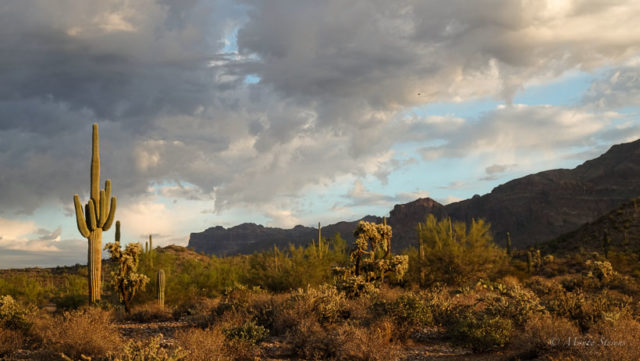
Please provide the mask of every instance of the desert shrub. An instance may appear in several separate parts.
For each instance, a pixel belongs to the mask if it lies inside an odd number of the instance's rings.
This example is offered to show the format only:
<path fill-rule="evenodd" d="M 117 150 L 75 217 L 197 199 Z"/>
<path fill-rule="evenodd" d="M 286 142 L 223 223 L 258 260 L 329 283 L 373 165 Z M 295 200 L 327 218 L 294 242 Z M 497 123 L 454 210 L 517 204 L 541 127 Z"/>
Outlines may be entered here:
<path fill-rule="evenodd" d="M 448 325 L 458 319 L 457 313 L 460 311 L 460 307 L 454 303 L 451 296 L 445 287 L 434 287 L 424 292 L 424 301 L 427 308 L 431 311 L 434 322 L 440 325 Z"/>
<path fill-rule="evenodd" d="M 179 319 L 187 322 L 190 324 L 198 326 L 205 329 L 211 322 L 213 310 L 216 309 L 221 299 L 214 299 L 203 297 L 198 297 L 193 299 L 183 302 L 176 306 L 172 312 L 173 319 Z"/>
<path fill-rule="evenodd" d="M 419 249 L 412 252 L 409 264 L 410 279 L 424 286 L 440 282 L 448 284 L 459 284 L 483 278 L 490 278 L 507 265 L 507 257 L 504 251 L 495 244 L 491 235 L 489 224 L 481 220 L 473 220 L 469 227 L 463 222 L 455 222 L 448 218 L 437 220 L 431 213 L 423 223 L 418 224 Z"/>
<path fill-rule="evenodd" d="M 574 323 L 564 318 L 553 317 L 548 315 L 535 315 L 527 321 L 524 327 L 524 331 L 516 336 L 513 342 L 513 348 L 529 358 L 534 358 L 542 355 L 570 349 L 570 345 L 569 340 L 576 337 L 580 337 L 581 333 Z"/>
<path fill-rule="evenodd" d="M 22 346 L 24 339 L 23 333 L 17 330 L 10 329 L 0 326 L 0 360 L 4 356 L 18 349 Z"/>
<path fill-rule="evenodd" d="M 10 329 L 25 330 L 29 328 L 30 324 L 27 316 L 34 311 L 32 308 L 25 306 L 18 302 L 13 297 L 6 295 L 8 296 L 0 296 L 0 325 Z"/>
<path fill-rule="evenodd" d="M 94 357 L 103 357 L 110 353 L 116 353 L 121 347 L 122 341 L 117 328 L 113 321 L 111 313 L 97 308 L 88 308 L 64 313 L 63 315 L 50 318 L 41 318 L 34 325 L 32 329 L 34 336 L 42 342 L 44 349 L 54 355 L 62 353 L 74 359 L 78 359 L 83 355 Z"/>
<path fill-rule="evenodd" d="M 139 322 L 159 322 L 172 320 L 173 318 L 171 310 L 161 306 L 155 302 L 151 302 L 143 305 L 138 305 L 133 307 L 130 313 L 126 317 L 127 321 L 128 320 Z"/>
<path fill-rule="evenodd" d="M 539 298 L 543 298 L 549 296 L 553 297 L 566 291 L 560 283 L 553 279 L 549 279 L 538 276 L 534 276 L 524 282 L 524 286 L 534 292 Z"/>
<path fill-rule="evenodd" d="M 176 337 L 178 344 L 189 353 L 184 360 L 188 361 L 227 361 L 231 359 L 225 348 L 226 338 L 219 328 L 211 328 L 205 329 L 194 328 L 186 330 L 178 331 Z"/>
<path fill-rule="evenodd" d="M 521 287 L 519 283 L 513 281 L 506 283 L 497 283 L 483 284 L 484 287 L 489 287 L 492 291 L 496 292 L 489 295 L 485 298 L 486 305 L 485 312 L 491 315 L 512 319 L 516 326 L 523 326 L 529 318 L 535 314 L 539 314 L 545 312 L 545 308 L 541 305 L 539 300 L 535 293 L 525 288 Z"/>
<path fill-rule="evenodd" d="M 346 303 L 347 301 L 344 294 L 340 293 L 335 286 L 325 284 L 315 288 L 309 287 L 305 290 L 299 289 L 289 298 L 288 303 L 297 303 L 307 308 L 309 312 L 317 316 L 318 322 L 335 322 L 341 319 L 345 318 Z"/>
<path fill-rule="evenodd" d="M 364 276 L 357 276 L 352 274 L 344 267 L 334 267 L 333 269 L 337 289 L 350 298 L 355 298 L 363 296 L 370 296 L 374 295 L 379 291 L 375 284 L 366 280 Z"/>
<path fill-rule="evenodd" d="M 396 331 L 396 335 L 401 339 L 406 339 L 415 328 L 433 324 L 433 316 L 426 304 L 418 295 L 411 293 L 407 293 L 392 301 L 378 301 L 373 304 L 374 310 L 380 315 L 389 317 L 395 325 Z"/>
<path fill-rule="evenodd" d="M 266 339 L 269 334 L 268 330 L 262 326 L 258 325 L 253 321 L 249 321 L 240 326 L 223 329 L 223 333 L 227 339 L 232 340 L 240 340 L 252 344 L 256 344 Z"/>
<path fill-rule="evenodd" d="M 591 361 L 632 361 L 640 360 L 640 323 L 630 318 L 622 318 L 617 320 L 604 320 L 595 325 L 588 336 L 592 341 L 591 347 L 584 347 L 578 348 L 578 352 L 581 359 Z"/>
<path fill-rule="evenodd" d="M 319 360 L 334 359 L 338 354 L 339 350 L 343 348 L 343 344 L 348 341 L 339 335 L 335 327 L 328 325 L 324 326 L 319 323 L 315 317 L 302 317 L 292 327 L 288 329 L 285 335 L 286 341 L 291 345 L 293 353 L 297 356 L 309 360 Z"/>
<path fill-rule="evenodd" d="M 281 335 L 296 327 L 300 319 L 309 319 L 316 323 L 327 324 L 337 322 L 345 319 L 349 317 L 353 311 L 351 305 L 342 293 L 338 292 L 334 286 L 326 285 L 316 288 L 310 287 L 304 290 L 301 289 L 294 292 L 277 304 L 277 309 L 273 314 L 271 331 L 275 335 Z"/>
<path fill-rule="evenodd" d="M 593 325 L 602 319 L 611 318 L 617 318 L 630 312 L 628 307 L 631 300 L 629 297 L 605 291 L 594 295 L 590 295 L 580 290 L 573 292 L 568 292 L 560 294 L 553 298 L 550 298 L 544 301 L 546 309 L 558 316 L 564 317 L 577 322 L 582 331 L 586 331 Z"/>
<path fill-rule="evenodd" d="M 184 360 L 188 353 L 180 348 L 169 348 L 161 346 L 162 336 L 158 336 L 147 340 L 133 340 L 125 343 L 123 349 L 116 353 L 110 353 L 109 358 L 110 361 L 175 361 Z"/>
<path fill-rule="evenodd" d="M 337 339 L 336 359 L 348 361 L 385 361 L 396 360 L 398 356 L 398 346 L 393 341 L 395 332 L 393 322 L 387 319 L 383 319 L 365 327 L 360 327 L 349 324 L 346 324 L 340 327 L 337 332 Z"/>
<path fill-rule="evenodd" d="M 503 347 L 509 343 L 514 329 L 513 323 L 510 319 L 483 314 L 471 313 L 461 318 L 451 327 L 447 331 L 454 342 L 470 347 L 475 351 L 482 352 L 491 350 Z"/>

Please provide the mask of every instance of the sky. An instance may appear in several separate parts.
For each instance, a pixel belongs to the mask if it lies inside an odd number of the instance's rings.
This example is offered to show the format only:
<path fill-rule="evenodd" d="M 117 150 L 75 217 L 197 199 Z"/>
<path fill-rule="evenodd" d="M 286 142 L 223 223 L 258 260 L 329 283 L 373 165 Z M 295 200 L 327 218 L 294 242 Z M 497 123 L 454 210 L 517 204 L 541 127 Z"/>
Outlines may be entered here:
<path fill-rule="evenodd" d="M 476 1 L 382 0 L 174 0 L 7 0 L 0 5 L 0 268 L 85 264 L 87 244 L 76 228 L 72 199 L 77 192 L 85 203 L 89 192 L 91 123 L 99 123 L 103 183 L 108 177 L 118 201 L 116 216 L 121 222 L 125 242 L 143 241 L 152 233 L 155 245 L 187 244 L 189 233 L 220 225 L 227 227 L 246 222 L 282 227 L 353 220 L 368 214 L 385 215 L 396 205 L 427 196 L 445 204 L 485 193 L 511 179 L 552 168 L 571 168 L 606 151 L 611 145 L 640 139 L 640 34 L 637 30 L 640 2 L 629 0 L 480 0 Z M 103 244 L 114 239 L 113 229 L 104 233 Z"/>

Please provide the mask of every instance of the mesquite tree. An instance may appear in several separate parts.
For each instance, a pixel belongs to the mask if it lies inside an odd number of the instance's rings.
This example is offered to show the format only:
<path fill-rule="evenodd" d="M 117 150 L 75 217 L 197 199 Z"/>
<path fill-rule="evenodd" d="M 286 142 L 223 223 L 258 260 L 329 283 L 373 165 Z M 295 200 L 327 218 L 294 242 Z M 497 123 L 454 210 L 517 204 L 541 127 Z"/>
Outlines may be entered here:
<path fill-rule="evenodd" d="M 92 304 L 100 300 L 101 296 L 101 292 L 102 232 L 108 230 L 111 226 L 114 219 L 116 207 L 116 197 L 111 197 L 111 181 L 107 179 L 103 190 L 99 190 L 100 174 L 99 141 L 98 130 L 98 123 L 93 124 L 92 139 L 92 153 L 90 173 L 90 198 L 84 208 L 84 213 L 78 194 L 74 194 L 74 204 L 76 213 L 77 227 L 82 236 L 88 239 L 88 270 L 89 300 Z"/>

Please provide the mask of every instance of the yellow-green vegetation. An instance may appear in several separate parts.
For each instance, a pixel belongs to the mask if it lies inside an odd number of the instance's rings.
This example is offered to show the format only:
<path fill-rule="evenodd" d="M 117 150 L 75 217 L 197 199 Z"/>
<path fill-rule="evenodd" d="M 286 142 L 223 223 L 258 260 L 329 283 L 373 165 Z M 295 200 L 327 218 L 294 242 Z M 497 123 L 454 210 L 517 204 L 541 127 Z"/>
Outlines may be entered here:
<path fill-rule="evenodd" d="M 84 208 L 84 213 L 78 194 L 74 195 L 74 203 L 76 215 L 77 227 L 82 236 L 88 239 L 88 268 L 89 302 L 93 304 L 101 299 L 101 278 L 102 232 L 108 230 L 111 226 L 114 219 L 116 207 L 116 197 L 111 197 L 111 182 L 108 178 L 105 182 L 105 188 L 101 190 L 99 187 L 100 179 L 100 167 L 99 146 L 98 123 L 93 124 L 92 143 L 92 153 L 90 173 L 90 198 Z"/>
<path fill-rule="evenodd" d="M 429 217 L 418 227 L 420 243 L 406 254 L 393 255 L 390 248 L 391 230 L 387 224 L 360 223 L 355 233 L 357 240 L 351 249 L 339 235 L 329 238 L 320 237 L 306 247 L 274 248 L 268 251 L 231 257 L 207 256 L 174 246 L 143 252 L 139 244 L 129 244 L 123 252 L 119 243 L 119 222 L 116 223 L 116 242 L 107 246 L 113 257 L 105 282 L 117 285 L 133 272 L 139 278 L 157 278 L 158 288 L 139 289 L 135 299 L 131 297 L 123 310 L 107 302 L 91 308 L 73 303 L 73 297 L 86 296 L 86 288 L 80 287 L 86 268 L 30 271 L 35 275 L 12 272 L 0 273 L 0 292 L 11 295 L 0 298 L 0 357 L 14 357 L 17 349 L 30 350 L 33 359 L 98 360 L 240 360 L 272 359 L 339 360 L 392 360 L 416 357 L 427 348 L 430 356 L 447 355 L 457 360 L 473 360 L 480 353 L 493 360 L 640 360 L 640 284 L 635 273 L 637 255 L 610 249 L 608 259 L 601 253 L 544 254 L 539 250 L 511 250 L 511 256 L 493 243 L 489 225 L 477 219 L 468 224 Z M 408 268 L 397 270 L 390 266 L 394 257 L 408 258 Z M 106 292 L 104 301 L 120 298 L 120 286 Z M 345 273 L 359 282 L 357 287 L 345 287 Z M 165 288 L 164 307 L 158 302 L 160 289 Z M 52 302 L 59 306 L 55 312 L 46 311 L 46 305 Z M 531 271 L 527 272 L 527 255 L 531 255 Z"/>
<path fill-rule="evenodd" d="M 111 259 L 115 266 L 115 270 L 111 274 L 111 283 L 117 292 L 126 312 L 130 312 L 131 303 L 135 295 L 139 290 L 143 290 L 150 279 L 143 274 L 137 273 L 140 255 L 142 253 L 142 249 L 139 243 L 129 243 L 124 250 L 121 249 L 120 240 L 120 222 L 116 221 L 116 239 L 114 243 L 109 243 L 105 245 L 105 249 L 110 253 Z"/>
<path fill-rule="evenodd" d="M 350 260 L 351 264 L 346 267 L 334 267 L 333 272 L 340 290 L 345 292 L 350 296 L 356 297 L 364 293 L 374 292 L 384 280 L 387 273 L 395 283 L 402 282 L 408 267 L 409 258 L 405 255 L 396 255 L 391 258 L 391 246 L 392 228 L 386 224 L 386 218 L 383 224 L 377 224 L 360 220 L 354 233 L 355 242 L 350 254 Z"/>
<path fill-rule="evenodd" d="M 430 214 L 423 223 L 417 225 L 419 240 L 418 248 L 409 251 L 410 278 L 422 286 L 428 286 L 440 282 L 453 285 L 458 285 L 464 282 L 476 281 L 483 278 L 491 278 L 503 271 L 507 264 L 508 258 L 504 250 L 498 247 L 493 241 L 489 224 L 480 219 L 472 221 L 470 226 L 463 222 L 455 222 L 448 218 L 439 220 Z"/>

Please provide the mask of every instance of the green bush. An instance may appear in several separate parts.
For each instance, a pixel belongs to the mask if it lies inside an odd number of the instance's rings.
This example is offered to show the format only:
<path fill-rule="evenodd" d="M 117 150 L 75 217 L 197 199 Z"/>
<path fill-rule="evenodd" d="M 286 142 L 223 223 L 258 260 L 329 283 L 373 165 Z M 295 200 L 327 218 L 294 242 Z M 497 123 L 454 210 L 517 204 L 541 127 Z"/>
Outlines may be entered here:
<path fill-rule="evenodd" d="M 484 314 L 470 314 L 465 317 L 458 320 L 459 321 L 448 330 L 449 336 L 457 343 L 470 347 L 477 352 L 483 352 L 501 348 L 508 344 L 513 334 L 514 326 L 511 320 L 497 316 L 492 316 Z"/>
<path fill-rule="evenodd" d="M 238 327 L 227 328 L 223 330 L 223 333 L 227 339 L 232 340 L 238 340 L 250 343 L 251 344 L 256 344 L 266 339 L 269 333 L 263 326 L 258 325 L 253 321 L 249 321 Z"/>
<path fill-rule="evenodd" d="M 0 326 L 15 330 L 25 330 L 29 328 L 30 324 L 27 319 L 27 315 L 34 311 L 33 310 L 15 301 L 13 297 L 7 295 L 5 296 L 0 296 Z"/>
<path fill-rule="evenodd" d="M 493 242 L 490 229 L 490 225 L 481 219 L 472 221 L 469 227 L 463 222 L 455 222 L 448 218 L 438 220 L 430 213 L 425 222 L 418 224 L 419 247 L 410 252 L 409 273 L 409 278 L 423 286 L 428 286 L 440 282 L 456 285 L 484 278 L 491 278 L 508 265 L 506 253 Z"/>
<path fill-rule="evenodd" d="M 491 315 L 512 319 L 517 326 L 523 326 L 534 314 L 542 314 L 546 311 L 536 294 L 516 283 L 505 284 L 501 283 L 496 283 L 489 286 L 495 293 L 490 294 L 485 300 L 487 304 L 484 312 Z"/>
<path fill-rule="evenodd" d="M 397 299 L 389 302 L 385 301 L 378 301 L 374 302 L 373 307 L 377 315 L 390 317 L 396 326 L 398 332 L 398 336 L 402 339 L 407 338 L 414 329 L 418 327 L 422 327 L 432 325 L 434 320 L 432 312 L 427 306 L 424 300 L 417 295 L 412 293 L 400 295 Z"/>

